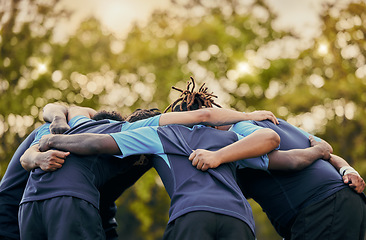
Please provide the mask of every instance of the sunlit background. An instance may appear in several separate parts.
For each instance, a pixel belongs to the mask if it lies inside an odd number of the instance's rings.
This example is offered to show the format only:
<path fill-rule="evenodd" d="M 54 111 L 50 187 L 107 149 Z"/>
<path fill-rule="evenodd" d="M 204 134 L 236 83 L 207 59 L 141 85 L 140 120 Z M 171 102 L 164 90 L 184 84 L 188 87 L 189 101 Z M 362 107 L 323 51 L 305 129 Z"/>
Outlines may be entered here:
<path fill-rule="evenodd" d="M 42 109 L 48 102 L 62 102 L 69 105 L 75 104 L 100 109 L 117 110 L 127 115 L 137 108 L 149 108 L 156 107 L 162 110 L 178 97 L 179 93 L 171 90 L 171 86 L 185 88 L 190 76 L 195 78 L 199 86 L 204 83 L 218 98 L 216 102 L 225 107 L 243 111 L 265 109 L 273 111 L 276 115 L 305 130 L 318 135 L 331 143 L 336 153 L 344 158 L 366 176 L 365 120 L 366 114 L 366 5 L 364 0 L 298 0 L 137 0 L 133 1 L 121 0 L 0 0 L 0 179 L 4 174 L 8 163 L 17 146 L 33 129 L 43 124 Z M 155 172 L 151 171 L 119 199 L 118 220 L 120 224 L 119 230 L 125 239 L 160 239 L 165 228 L 169 200 Z M 256 220 L 258 239 L 280 239 L 256 204 L 251 202 Z"/>

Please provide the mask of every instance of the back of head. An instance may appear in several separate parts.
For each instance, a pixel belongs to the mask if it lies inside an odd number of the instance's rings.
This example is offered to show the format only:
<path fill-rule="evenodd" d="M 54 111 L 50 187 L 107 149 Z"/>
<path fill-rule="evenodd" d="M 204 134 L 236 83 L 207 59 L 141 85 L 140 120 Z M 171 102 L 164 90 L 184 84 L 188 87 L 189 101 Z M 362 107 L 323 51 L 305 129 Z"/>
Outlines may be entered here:
<path fill-rule="evenodd" d="M 195 90 L 195 82 L 193 77 L 190 77 L 191 82 L 190 80 L 187 84 L 186 90 L 184 90 L 174 87 L 171 88 L 178 91 L 182 93 L 179 98 L 171 104 L 165 109 L 164 113 L 170 110 L 174 112 L 181 111 L 188 111 L 195 110 L 203 108 L 210 108 L 214 105 L 221 108 L 222 107 L 214 102 L 213 98 L 218 98 L 212 93 L 207 93 L 208 89 L 203 82 L 197 93 Z"/>
<path fill-rule="evenodd" d="M 128 116 L 127 115 L 126 121 L 131 122 L 131 123 L 136 121 L 149 118 L 154 116 L 159 115 L 161 114 L 160 110 L 156 108 L 152 108 L 154 109 L 136 109 L 133 113 Z"/>
<path fill-rule="evenodd" d="M 98 112 L 92 117 L 92 119 L 97 121 L 99 120 L 108 119 L 118 121 L 123 121 L 125 120 L 124 117 L 117 112 L 115 111 L 107 111 L 103 110 Z"/>
<path fill-rule="evenodd" d="M 156 108 L 152 108 L 154 109 L 136 109 L 133 113 L 126 117 L 126 121 L 131 123 L 140 120 L 146 119 L 161 114 L 160 110 Z M 144 154 L 143 156 L 142 154 L 138 160 L 137 159 L 133 166 L 136 168 L 135 166 L 138 166 L 151 168 L 152 166 L 151 156 L 149 155 Z M 129 156 L 132 157 L 136 157 L 134 154 L 133 156 Z"/>

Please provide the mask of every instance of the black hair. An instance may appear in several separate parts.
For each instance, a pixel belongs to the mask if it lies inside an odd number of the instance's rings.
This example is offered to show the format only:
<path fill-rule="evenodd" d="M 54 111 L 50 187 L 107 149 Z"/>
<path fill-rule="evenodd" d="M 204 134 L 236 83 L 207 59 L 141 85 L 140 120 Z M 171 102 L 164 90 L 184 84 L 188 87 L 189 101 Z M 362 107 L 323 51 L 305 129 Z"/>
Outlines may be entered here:
<path fill-rule="evenodd" d="M 172 89 L 179 91 L 181 93 L 180 97 L 167 107 L 164 111 L 164 113 L 170 111 L 168 110 L 175 111 L 186 111 L 195 110 L 203 108 L 210 108 L 214 105 L 221 108 L 221 106 L 214 102 L 213 98 L 218 98 L 212 93 L 207 92 L 208 88 L 204 87 L 206 83 L 203 83 L 197 92 L 194 91 L 196 86 L 194 78 L 190 76 L 190 80 L 187 84 L 186 90 L 179 89 L 173 86 Z"/>
<path fill-rule="evenodd" d="M 144 119 L 158 115 L 162 114 L 161 113 L 160 110 L 156 108 L 151 108 L 153 109 L 136 109 L 133 113 L 128 116 L 127 116 L 125 120 L 129 122 L 133 122 Z"/>
<path fill-rule="evenodd" d="M 125 119 L 121 114 L 115 111 L 107 111 L 103 110 L 98 112 L 92 117 L 92 119 L 97 121 L 98 120 L 108 119 L 113 120 L 120 121 L 124 121 Z"/>
<path fill-rule="evenodd" d="M 131 122 L 131 123 L 136 121 L 159 115 L 161 114 L 160 110 L 156 108 L 151 108 L 153 109 L 136 109 L 133 113 L 126 117 L 125 121 Z M 152 160 L 152 155 L 146 154 L 144 154 L 139 157 L 139 158 L 134 164 L 133 166 L 145 166 L 152 167 L 152 163 L 151 158 Z"/>

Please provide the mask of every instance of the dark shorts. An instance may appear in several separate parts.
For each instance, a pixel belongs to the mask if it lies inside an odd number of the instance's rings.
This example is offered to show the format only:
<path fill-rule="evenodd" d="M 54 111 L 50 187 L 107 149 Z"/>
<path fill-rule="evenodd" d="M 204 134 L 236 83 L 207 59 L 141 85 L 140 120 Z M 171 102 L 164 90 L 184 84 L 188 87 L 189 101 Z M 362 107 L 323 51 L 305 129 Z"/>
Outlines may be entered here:
<path fill-rule="evenodd" d="M 306 207 L 300 211 L 295 220 L 291 230 L 291 240 L 364 240 L 366 227 L 366 205 L 362 198 L 350 188 L 345 188 L 316 204 Z"/>
<path fill-rule="evenodd" d="M 165 231 L 163 238 L 165 240 L 192 240 L 196 239 L 205 240 L 219 239 L 232 240 L 254 240 L 255 236 L 247 224 L 241 220 L 233 217 L 215 213 L 204 211 L 194 211 L 186 214 L 169 223 Z"/>
<path fill-rule="evenodd" d="M 100 216 L 97 209 L 90 203 L 81 199 L 67 196 L 62 196 L 40 201 L 28 202 L 20 205 L 19 214 L 18 213 L 21 239 L 34 240 L 63 240 L 68 239 L 79 240 L 96 240 L 105 239 L 105 235 L 102 226 Z"/>

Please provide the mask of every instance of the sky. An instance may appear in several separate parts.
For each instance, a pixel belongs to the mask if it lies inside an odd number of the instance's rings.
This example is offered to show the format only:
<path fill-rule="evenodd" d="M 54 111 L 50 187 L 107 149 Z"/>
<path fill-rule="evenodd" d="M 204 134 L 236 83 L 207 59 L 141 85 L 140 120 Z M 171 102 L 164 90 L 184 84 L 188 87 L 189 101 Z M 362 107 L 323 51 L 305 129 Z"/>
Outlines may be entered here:
<path fill-rule="evenodd" d="M 133 1 L 127 0 L 61 0 L 62 4 L 75 12 L 71 20 L 72 24 L 65 25 L 59 32 L 61 37 L 66 33 L 72 33 L 77 27 L 79 22 L 86 17 L 92 15 L 99 19 L 105 27 L 116 35 L 123 38 L 130 28 L 132 23 L 136 21 L 140 23 L 145 23 L 153 11 L 157 9 L 169 9 L 170 5 L 170 0 L 135 0 Z M 320 24 L 318 16 L 321 11 L 322 4 L 329 2 L 333 2 L 336 0 L 265 0 L 274 12 L 278 14 L 278 18 L 274 23 L 274 27 L 284 29 L 292 29 L 301 37 L 308 39 L 320 33 Z M 252 1 L 250 0 L 240 0 L 243 1 Z"/>

